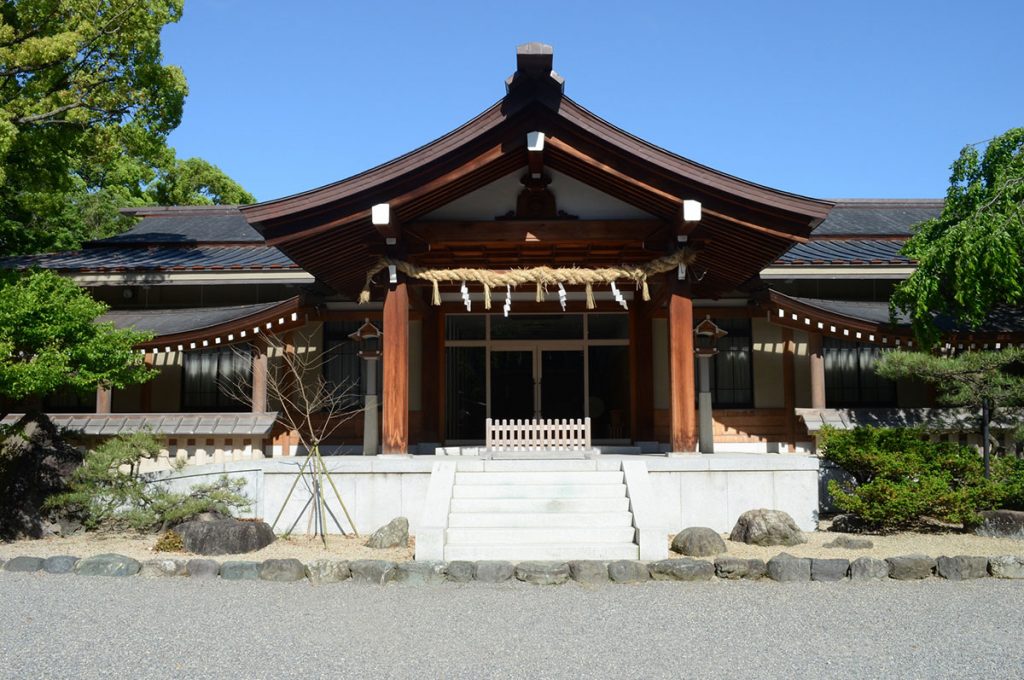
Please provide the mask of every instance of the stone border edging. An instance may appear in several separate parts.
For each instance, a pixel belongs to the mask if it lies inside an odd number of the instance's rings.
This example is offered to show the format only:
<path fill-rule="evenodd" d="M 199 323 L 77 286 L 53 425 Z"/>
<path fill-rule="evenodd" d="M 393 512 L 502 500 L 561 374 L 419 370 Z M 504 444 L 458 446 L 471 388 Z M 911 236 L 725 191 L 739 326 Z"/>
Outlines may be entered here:
<path fill-rule="evenodd" d="M 346 560 L 318 559 L 305 564 L 295 558 L 258 561 L 230 560 L 224 562 L 203 558 L 154 558 L 143 562 L 118 554 L 104 554 L 82 559 L 67 555 L 44 558 L 20 556 L 0 561 L 2 571 L 27 573 L 76 574 L 81 576 L 222 578 L 226 580 L 256 580 L 284 582 L 307 580 L 315 585 L 346 581 L 382 585 L 390 582 L 425 584 L 480 582 L 497 583 L 515 580 L 538 585 L 558 585 L 570 580 L 586 584 L 613 583 L 638 583 L 650 581 L 771 580 L 778 582 L 904 580 L 923 580 L 934 576 L 953 581 L 983 578 L 1024 579 L 1024 557 L 1007 555 L 989 557 L 960 555 L 934 558 L 921 554 L 896 556 L 885 559 L 861 557 L 851 561 L 840 558 L 804 558 L 781 553 L 767 561 L 720 555 L 713 561 L 689 558 L 676 558 L 648 562 L 632 560 L 525 561 L 516 564 L 509 561 L 395 562 L 380 560 Z"/>

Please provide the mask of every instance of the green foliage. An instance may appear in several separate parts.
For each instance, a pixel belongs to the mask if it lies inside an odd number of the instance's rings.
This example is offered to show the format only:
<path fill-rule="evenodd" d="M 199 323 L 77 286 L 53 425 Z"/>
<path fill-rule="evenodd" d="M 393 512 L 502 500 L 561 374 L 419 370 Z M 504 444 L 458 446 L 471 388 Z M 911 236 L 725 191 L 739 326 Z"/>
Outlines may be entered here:
<path fill-rule="evenodd" d="M 168 134 L 179 125 L 188 88 L 180 68 L 162 64 L 160 31 L 181 18 L 184 0 L 21 0 L 0 5 L 0 255 L 76 248 L 83 241 L 123 232 L 134 221 L 118 213 L 118 208 L 152 204 L 172 195 L 177 203 L 252 202 L 252 197 L 215 167 L 197 159 L 178 160 L 166 143 Z"/>
<path fill-rule="evenodd" d="M 153 371 L 145 366 L 141 354 L 132 349 L 134 345 L 148 339 L 149 335 L 129 330 L 117 330 L 109 323 L 94 323 L 107 308 L 70 280 L 45 270 L 24 275 L 7 272 L 0 275 L 0 375 L 0 397 L 19 400 L 31 395 L 44 395 L 64 386 L 83 391 L 94 390 L 99 383 L 119 388 L 129 384 L 143 382 L 153 376 Z"/>
<path fill-rule="evenodd" d="M 837 464 L 853 476 L 857 484 L 844 484 L 831 479 L 828 488 L 836 506 L 859 517 L 876 528 L 888 530 L 913 526 L 924 517 L 957 523 L 973 521 L 980 510 L 993 508 L 1000 498 L 995 485 L 984 477 L 983 463 L 974 448 L 950 443 L 927 442 L 921 431 L 908 428 L 885 428 L 859 427 L 852 430 L 824 429 L 820 441 L 824 458 Z"/>
<path fill-rule="evenodd" d="M 245 483 L 242 479 L 231 480 L 224 476 L 212 483 L 193 486 L 188 493 L 173 492 L 162 484 L 148 482 L 139 476 L 140 461 L 156 457 L 159 452 L 159 442 L 149 433 L 135 433 L 111 438 L 86 455 L 81 466 L 72 475 L 67 491 L 50 497 L 45 505 L 76 515 L 88 529 L 128 527 L 142 531 L 168 527 L 204 512 L 216 512 L 226 515 L 249 508 L 249 500 L 241 493 Z"/>
<path fill-rule="evenodd" d="M 953 356 L 940 356 L 923 352 L 889 351 L 884 353 L 874 368 L 879 375 L 894 380 L 907 377 L 922 380 L 936 387 L 940 401 L 948 405 L 979 407 L 984 400 L 995 407 L 1024 404 L 1024 353 L 1024 348 L 1009 348 L 998 351 L 969 351 Z"/>
<path fill-rule="evenodd" d="M 973 328 L 977 328 L 997 305 L 1018 305 L 1024 302 L 1024 203 L 1024 128 L 1015 128 L 991 140 L 981 154 L 975 145 L 965 146 L 954 163 L 943 213 L 937 218 L 922 223 L 902 251 L 917 262 L 917 270 L 896 288 L 891 299 L 892 311 L 901 310 L 911 316 L 915 334 L 924 345 L 932 346 L 939 341 L 940 332 L 935 323 L 935 313 L 944 314 Z"/>
<path fill-rule="evenodd" d="M 999 491 L 999 498 L 998 507 L 1007 509 L 1024 511 L 1024 459 L 1010 456 L 996 457 L 992 472 L 992 478 Z"/>
<path fill-rule="evenodd" d="M 172 529 L 167 531 L 160 535 L 153 548 L 155 552 L 180 552 L 184 551 L 184 544 L 183 539 L 180 534 Z"/>

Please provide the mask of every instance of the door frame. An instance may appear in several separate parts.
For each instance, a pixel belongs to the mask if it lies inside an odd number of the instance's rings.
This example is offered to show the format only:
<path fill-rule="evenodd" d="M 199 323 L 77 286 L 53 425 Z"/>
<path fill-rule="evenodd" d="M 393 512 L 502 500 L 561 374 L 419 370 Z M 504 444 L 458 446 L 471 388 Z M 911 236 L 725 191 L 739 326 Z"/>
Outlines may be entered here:
<path fill-rule="evenodd" d="M 579 388 L 583 390 L 583 418 L 589 414 L 589 367 L 588 344 L 585 340 L 492 340 L 487 343 L 485 364 L 486 368 L 485 384 L 486 404 L 486 417 L 492 418 L 491 377 L 491 352 L 513 351 L 522 352 L 532 352 L 533 356 L 532 364 L 534 388 L 534 418 L 539 418 L 542 411 L 541 385 L 543 380 L 542 369 L 542 353 L 546 351 L 578 351 L 582 353 L 583 361 L 583 381 Z"/>

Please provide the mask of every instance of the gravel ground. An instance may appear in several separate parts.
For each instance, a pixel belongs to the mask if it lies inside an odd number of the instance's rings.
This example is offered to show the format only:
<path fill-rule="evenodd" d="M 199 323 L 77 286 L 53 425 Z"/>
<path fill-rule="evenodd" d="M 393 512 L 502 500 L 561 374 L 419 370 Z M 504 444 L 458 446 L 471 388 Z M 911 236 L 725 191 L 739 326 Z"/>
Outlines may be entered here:
<path fill-rule="evenodd" d="M 94 578 L 0 573 L 0 595 L 6 623 L 0 629 L 0 677 L 94 678 L 337 677 L 421 678 L 692 677 L 769 678 L 972 678 L 1021 677 L 1024 657 L 1018 638 L 1024 619 L 1024 583 L 989 579 L 976 582 L 883 582 L 867 584 L 669 583 L 603 587 L 454 584 L 426 587 L 287 584 L 244 582 Z"/>
<path fill-rule="evenodd" d="M 971 555 L 985 556 L 1012 555 L 1024 556 L 1024 541 L 1018 539 L 985 537 L 959 533 L 915 533 L 907 532 L 884 535 L 848 535 L 871 540 L 875 547 L 865 550 L 853 550 L 837 548 L 824 548 L 823 544 L 832 541 L 841 534 L 825 531 L 805 532 L 807 543 L 789 547 L 783 546 L 761 547 L 728 540 L 728 534 L 723 534 L 729 555 L 738 557 L 768 559 L 782 551 L 801 557 L 832 557 L 852 559 L 862 556 L 882 558 L 918 553 L 936 557 L 940 556 Z"/>

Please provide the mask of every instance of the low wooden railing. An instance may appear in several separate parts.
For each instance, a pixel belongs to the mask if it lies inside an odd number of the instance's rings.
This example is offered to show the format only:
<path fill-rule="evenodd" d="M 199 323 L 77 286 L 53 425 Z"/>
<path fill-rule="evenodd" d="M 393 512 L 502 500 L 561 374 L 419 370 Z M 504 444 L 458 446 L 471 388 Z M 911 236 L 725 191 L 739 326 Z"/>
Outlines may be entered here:
<path fill-rule="evenodd" d="M 491 451 L 536 450 L 582 451 L 591 449 L 591 419 L 588 417 L 580 419 L 486 419 L 486 449 Z"/>

